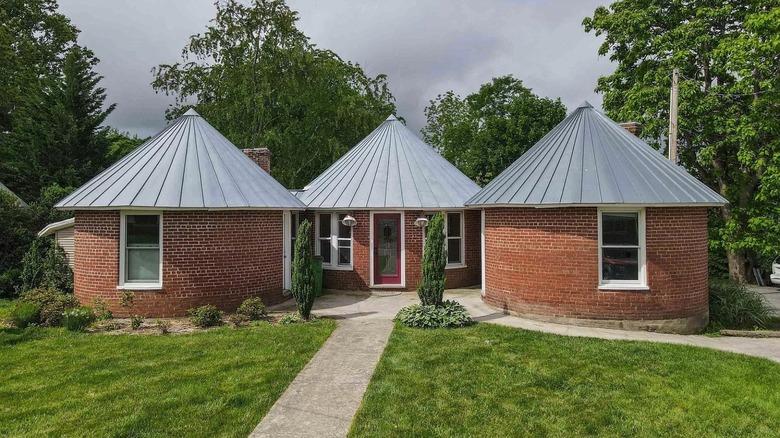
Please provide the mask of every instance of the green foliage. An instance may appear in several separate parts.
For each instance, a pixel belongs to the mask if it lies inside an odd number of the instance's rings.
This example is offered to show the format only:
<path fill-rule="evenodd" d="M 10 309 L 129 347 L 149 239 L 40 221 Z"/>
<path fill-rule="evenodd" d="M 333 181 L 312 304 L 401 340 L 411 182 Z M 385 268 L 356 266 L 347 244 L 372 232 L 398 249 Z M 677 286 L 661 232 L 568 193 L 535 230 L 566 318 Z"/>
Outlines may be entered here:
<path fill-rule="evenodd" d="M 427 124 L 422 131 L 424 140 L 439 149 L 444 157 L 453 163 L 468 176 L 480 184 L 488 183 L 559 123 L 566 116 L 566 109 L 559 99 L 554 100 L 537 96 L 519 80 L 509 75 L 496 78 L 480 87 L 479 91 L 462 98 L 451 91 L 438 95 L 425 110 Z"/>
<path fill-rule="evenodd" d="M 79 332 L 84 330 L 96 321 L 97 318 L 92 308 L 88 307 L 78 307 L 69 309 L 64 312 L 62 321 L 65 328 L 70 331 L 75 331 Z"/>
<path fill-rule="evenodd" d="M 141 327 L 143 323 L 145 318 L 142 316 L 134 314 L 130 316 L 131 324 L 131 328 L 132 330 L 136 330 L 140 328 Z"/>
<path fill-rule="evenodd" d="M 681 164 L 689 171 L 729 199 L 729 204 L 720 209 L 720 220 L 710 222 L 717 229 L 710 247 L 721 247 L 728 252 L 729 271 L 732 279 L 746 281 L 750 255 L 775 256 L 780 250 L 780 98 L 780 10 L 772 0 L 727 0 L 722 2 L 658 0 L 640 2 L 621 0 L 600 8 L 583 21 L 586 30 L 604 38 L 598 53 L 611 59 L 617 66 L 615 73 L 599 78 L 597 91 L 604 93 L 604 107 L 614 120 L 637 120 L 643 124 L 644 136 L 661 149 L 668 130 L 669 98 L 672 70 L 678 68 L 680 73 L 679 138 L 678 147 Z"/>
<path fill-rule="evenodd" d="M 0 296 L 9 297 L 15 295 L 21 274 L 20 263 L 27 249 L 34 238 L 35 234 L 30 224 L 28 209 L 19 204 L 16 198 L 4 190 L 0 190 L 0 238 Z"/>
<path fill-rule="evenodd" d="M 19 109 L 10 133 L 6 135 L 0 153 L 9 175 L 9 185 L 23 198 L 34 199 L 43 188 L 55 183 L 65 186 L 80 186 L 106 167 L 110 143 L 107 138 L 108 128 L 101 126 L 115 105 L 105 105 L 105 90 L 97 85 L 102 78 L 92 70 L 99 61 L 89 49 L 74 45 L 65 53 L 60 72 L 48 78 L 35 96 Z"/>
<path fill-rule="evenodd" d="M 304 320 L 308 320 L 310 316 L 316 294 L 314 272 L 312 264 L 311 241 L 311 225 L 308 220 L 304 220 L 299 224 L 297 237 L 295 242 L 293 263 L 292 270 L 292 294 L 296 302 L 299 314 Z"/>
<path fill-rule="evenodd" d="M 426 329 L 433 328 L 450 328 L 465 327 L 474 323 L 465 307 L 454 301 L 448 300 L 442 302 L 439 306 L 416 304 L 402 308 L 394 319 L 410 327 Z"/>
<path fill-rule="evenodd" d="M 23 302 L 34 303 L 40 307 L 37 319 L 41 325 L 49 327 L 57 327 L 61 325 L 63 314 L 66 310 L 77 307 L 80 305 L 77 299 L 71 294 L 65 294 L 58 290 L 52 288 L 43 287 L 29 290 L 20 295 L 19 300 Z"/>
<path fill-rule="evenodd" d="M 233 327 L 239 327 L 243 325 L 245 323 L 250 321 L 249 317 L 243 314 L 235 313 L 237 314 L 232 314 L 228 316 L 228 322 L 229 322 L 235 326 Z"/>
<path fill-rule="evenodd" d="M 93 297 L 91 301 L 93 310 L 95 314 L 98 321 L 104 321 L 109 320 L 113 318 L 113 314 L 108 305 L 107 301 L 103 299 L 97 297 Z"/>
<path fill-rule="evenodd" d="M 295 324 L 297 323 L 304 322 L 298 314 L 288 314 L 279 319 L 279 323 L 283 325 Z"/>
<path fill-rule="evenodd" d="M 121 132 L 113 128 L 109 128 L 106 136 L 110 146 L 108 150 L 107 162 L 110 163 L 116 162 L 145 142 L 149 138 L 140 138 L 136 135 L 132 135 L 126 132 Z"/>
<path fill-rule="evenodd" d="M 436 213 L 427 225 L 427 235 L 422 262 L 422 277 L 419 285 L 418 294 L 423 305 L 427 305 L 439 306 L 442 302 L 445 284 L 445 271 L 447 260 L 447 251 L 445 246 L 444 225 L 444 217 L 442 213 Z"/>
<path fill-rule="evenodd" d="M 236 314 L 246 317 L 246 320 L 251 321 L 262 319 L 265 315 L 265 305 L 262 300 L 263 299 L 259 298 L 250 298 L 246 300 L 240 305 L 236 311 Z"/>
<path fill-rule="evenodd" d="M 129 312 L 133 309 L 135 305 L 134 300 L 134 296 L 135 296 L 134 292 L 125 290 L 121 292 L 120 296 L 120 300 L 119 302 L 121 307 L 125 309 Z"/>
<path fill-rule="evenodd" d="M 155 322 L 155 326 L 156 326 L 159 331 L 160 329 L 161 334 L 166 334 L 170 333 L 170 329 L 172 326 L 172 322 L 169 320 L 161 319 L 157 319 Z"/>
<path fill-rule="evenodd" d="M 766 328 L 774 311 L 761 294 L 748 289 L 743 285 L 730 280 L 716 279 L 710 279 L 709 286 L 709 314 L 710 320 L 709 329 L 715 331 L 722 329 L 743 329 Z"/>
<path fill-rule="evenodd" d="M 223 324 L 223 313 L 214 306 L 212 305 L 204 305 L 199 307 L 188 310 L 190 316 L 190 320 L 195 326 L 203 328 L 221 325 Z"/>
<path fill-rule="evenodd" d="M 237 0 L 224 0 L 216 3 L 217 12 L 204 33 L 194 35 L 183 49 L 181 63 L 159 65 L 153 70 L 155 90 L 176 95 L 177 106 L 167 114 L 171 118 L 180 115 L 189 107 L 188 100 L 193 99 L 198 112 L 235 144 L 241 147 L 268 147 L 274 159 L 273 176 L 287 187 L 301 187 L 318 175 L 386 118 L 395 108 L 385 75 L 369 77 L 359 65 L 344 61 L 333 52 L 317 48 L 296 26 L 298 15 L 281 0 L 254 0 L 246 4 Z M 305 154 L 300 153 L 303 145 L 307 148 Z"/>
<path fill-rule="evenodd" d="M 39 322 L 38 320 L 41 306 L 37 303 L 21 301 L 17 300 L 12 307 L 9 314 L 11 322 L 15 327 L 22 329 Z"/>
<path fill-rule="evenodd" d="M 26 290 L 38 288 L 51 288 L 71 293 L 73 292 L 73 273 L 67 262 L 64 250 L 52 239 L 35 239 L 22 260 L 23 267 L 21 277 L 20 290 Z"/>

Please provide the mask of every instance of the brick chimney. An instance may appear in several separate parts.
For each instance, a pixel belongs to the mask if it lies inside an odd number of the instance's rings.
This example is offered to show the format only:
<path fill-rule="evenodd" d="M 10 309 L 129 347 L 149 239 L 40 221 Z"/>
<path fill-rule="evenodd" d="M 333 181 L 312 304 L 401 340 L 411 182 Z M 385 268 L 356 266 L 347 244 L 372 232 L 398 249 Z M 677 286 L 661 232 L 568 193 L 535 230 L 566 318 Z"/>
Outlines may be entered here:
<path fill-rule="evenodd" d="M 265 148 L 252 148 L 248 149 L 243 149 L 243 153 L 251 159 L 260 167 L 265 171 L 270 174 L 270 153 L 269 149 Z"/>
<path fill-rule="evenodd" d="M 634 122 L 630 121 L 631 122 L 627 122 L 619 123 L 622 127 L 632 134 L 638 137 L 642 137 L 641 136 L 642 131 L 641 126 L 638 122 Z"/>

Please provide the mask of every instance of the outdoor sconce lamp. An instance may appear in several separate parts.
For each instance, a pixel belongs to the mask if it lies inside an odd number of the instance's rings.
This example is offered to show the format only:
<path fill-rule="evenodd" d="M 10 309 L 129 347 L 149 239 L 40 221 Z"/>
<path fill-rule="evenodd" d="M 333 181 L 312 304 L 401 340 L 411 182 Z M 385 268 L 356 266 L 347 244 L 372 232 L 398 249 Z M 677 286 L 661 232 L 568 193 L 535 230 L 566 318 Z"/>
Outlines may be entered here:
<path fill-rule="evenodd" d="M 357 223 L 356 219 L 354 217 L 350 215 L 346 215 L 341 221 L 344 226 L 350 227 L 354 227 Z"/>
<path fill-rule="evenodd" d="M 418 218 L 414 221 L 415 226 L 422 228 L 426 227 L 428 223 L 428 221 L 427 217 L 423 216 L 422 216 Z"/>

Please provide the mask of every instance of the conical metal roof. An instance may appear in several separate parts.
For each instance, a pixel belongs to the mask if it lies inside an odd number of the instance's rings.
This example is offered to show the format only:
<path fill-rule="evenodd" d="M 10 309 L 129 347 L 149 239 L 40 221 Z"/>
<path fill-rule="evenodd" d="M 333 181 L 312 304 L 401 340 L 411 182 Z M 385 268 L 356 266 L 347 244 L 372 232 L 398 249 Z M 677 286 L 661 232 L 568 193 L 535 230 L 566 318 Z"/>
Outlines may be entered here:
<path fill-rule="evenodd" d="M 131 208 L 166 209 L 304 209 L 304 205 L 194 111 L 190 109 L 184 115 L 133 151 L 54 206 L 61 209 L 112 209 Z"/>
<path fill-rule="evenodd" d="M 296 195 L 310 208 L 333 209 L 344 208 L 367 209 L 384 209 L 388 208 L 407 209 L 415 208 L 426 209 L 464 208 L 464 202 L 479 190 L 478 186 L 431 147 L 414 135 L 406 126 L 391 115 L 383 123 Z"/>
<path fill-rule="evenodd" d="M 9 189 L 1 182 L 0 183 L 0 190 L 8 193 L 15 198 L 20 206 L 27 206 L 27 205 L 22 199 Z"/>
<path fill-rule="evenodd" d="M 466 203 L 471 206 L 538 205 L 571 205 L 575 206 L 617 204 L 656 205 L 690 205 L 717 206 L 725 204 L 726 200 L 703 183 L 673 163 L 643 141 L 595 109 L 586 101 L 509 167 Z"/>

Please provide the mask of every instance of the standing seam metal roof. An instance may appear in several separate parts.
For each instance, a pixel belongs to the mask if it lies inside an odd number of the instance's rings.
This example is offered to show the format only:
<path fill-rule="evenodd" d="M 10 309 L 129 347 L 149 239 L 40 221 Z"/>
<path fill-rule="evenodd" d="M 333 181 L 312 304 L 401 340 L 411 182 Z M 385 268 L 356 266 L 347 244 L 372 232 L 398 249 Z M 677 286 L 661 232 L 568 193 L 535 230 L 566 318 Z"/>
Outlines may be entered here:
<path fill-rule="evenodd" d="M 391 115 L 376 129 L 296 195 L 311 208 L 329 209 L 348 208 L 397 208 L 401 209 L 418 208 L 463 208 L 465 201 L 479 190 L 478 186 L 436 151 L 413 134 L 406 126 Z"/>
<path fill-rule="evenodd" d="M 691 204 L 724 205 L 727 201 L 703 183 L 664 157 L 643 141 L 592 107 L 589 102 L 585 102 L 465 204 L 471 206 L 525 205 L 592 205 L 609 204 L 686 205 Z"/>
<path fill-rule="evenodd" d="M 8 193 L 16 199 L 19 205 L 23 207 L 28 205 L 23 201 L 23 200 L 12 191 L 3 184 L 0 181 L 0 190 L 4 191 Z"/>
<path fill-rule="evenodd" d="M 275 180 L 194 111 L 190 109 L 187 113 L 123 158 L 54 206 L 61 209 L 109 209 L 132 208 L 174 209 L 180 208 L 193 209 L 304 209 L 304 205 Z"/>

